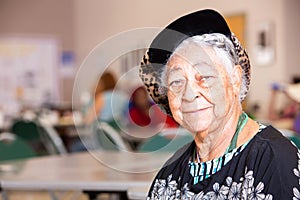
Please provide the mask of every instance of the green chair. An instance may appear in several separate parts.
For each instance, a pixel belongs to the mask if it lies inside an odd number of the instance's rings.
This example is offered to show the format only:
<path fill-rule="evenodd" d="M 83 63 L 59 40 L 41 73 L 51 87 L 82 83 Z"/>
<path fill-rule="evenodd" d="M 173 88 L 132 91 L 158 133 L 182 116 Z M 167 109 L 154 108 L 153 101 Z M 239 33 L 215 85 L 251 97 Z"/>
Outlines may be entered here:
<path fill-rule="evenodd" d="M 15 119 L 15 120 L 12 124 L 11 128 L 10 129 L 11 132 L 14 133 L 26 141 L 35 142 L 36 142 L 40 141 L 41 137 L 38 128 L 37 123 L 34 121 L 27 120 L 21 119 Z"/>
<path fill-rule="evenodd" d="M 1 133 L 0 136 L 0 161 L 5 161 L 9 160 L 22 159 L 29 158 L 37 156 L 36 152 L 21 138 L 14 134 L 10 133 Z"/>
<path fill-rule="evenodd" d="M 106 122 L 99 122 L 99 124 L 97 128 L 96 129 L 96 136 L 99 144 L 99 148 L 103 150 L 109 150 L 118 151 L 123 150 L 128 151 L 130 150 L 129 146 L 123 139 L 117 130 L 114 129 L 111 125 Z"/>
<path fill-rule="evenodd" d="M 8 161 L 22 159 L 27 159 L 32 158 L 38 156 L 38 155 L 25 140 L 13 133 L 6 132 L 0 134 L 0 163 L 4 163 Z M 3 189 L 2 192 L 0 187 L 0 194 L 2 197 L 2 199 L 8 199 L 7 192 Z M 58 199 L 58 198 L 54 191 L 48 191 L 51 198 L 52 199 Z M 18 165 L 19 169 L 20 165 Z"/>
<path fill-rule="evenodd" d="M 13 123 L 10 129 L 11 132 L 15 134 L 20 138 L 21 138 L 26 142 L 40 155 L 44 155 L 48 154 L 44 144 L 43 144 L 38 128 L 37 124 L 35 122 L 21 119 L 16 119 Z"/>
<path fill-rule="evenodd" d="M 296 145 L 299 150 L 300 148 L 300 140 L 299 136 L 295 135 L 287 137 Z"/>
<path fill-rule="evenodd" d="M 38 129 L 41 139 L 41 140 L 45 146 L 46 149 L 49 154 L 67 154 L 67 151 L 62 139 L 57 132 L 52 126 L 44 125 L 43 126 L 40 122 L 39 124 L 37 124 Z"/>
<path fill-rule="evenodd" d="M 170 139 L 167 137 L 161 134 L 158 134 L 152 137 L 148 140 L 141 144 L 138 149 L 139 152 L 151 152 L 156 151 L 169 152 L 173 152 L 179 149 L 188 143 L 192 141 L 193 141 L 193 136 L 190 134 L 180 135 L 176 135 L 174 138 Z"/>
<path fill-rule="evenodd" d="M 11 127 L 11 132 L 15 134 L 20 138 L 21 138 L 31 146 L 40 156 L 54 154 L 62 154 L 66 153 L 66 150 L 63 143 L 61 139 L 56 132 L 52 127 L 42 125 L 42 124 L 35 121 L 31 121 L 20 119 L 16 120 L 15 120 Z"/>

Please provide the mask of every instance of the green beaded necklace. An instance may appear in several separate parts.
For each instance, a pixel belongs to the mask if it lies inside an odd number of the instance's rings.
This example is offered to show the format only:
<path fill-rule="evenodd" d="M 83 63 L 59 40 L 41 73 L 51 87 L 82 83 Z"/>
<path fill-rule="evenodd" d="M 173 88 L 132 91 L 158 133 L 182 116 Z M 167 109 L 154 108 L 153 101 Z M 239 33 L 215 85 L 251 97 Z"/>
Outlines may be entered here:
<path fill-rule="evenodd" d="M 236 148 L 237 141 L 239 134 L 246 124 L 248 120 L 249 117 L 248 116 L 245 112 L 242 112 L 242 113 L 239 117 L 238 123 L 233 137 L 230 144 L 228 148 L 226 149 L 225 154 L 232 151 L 232 150 Z"/>

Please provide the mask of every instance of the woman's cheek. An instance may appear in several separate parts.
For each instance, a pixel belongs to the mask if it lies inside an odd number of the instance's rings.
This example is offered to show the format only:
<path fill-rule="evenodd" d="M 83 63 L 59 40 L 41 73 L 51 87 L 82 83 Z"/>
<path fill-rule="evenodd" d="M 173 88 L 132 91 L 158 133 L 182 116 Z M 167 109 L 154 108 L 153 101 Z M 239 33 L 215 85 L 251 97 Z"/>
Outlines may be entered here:
<path fill-rule="evenodd" d="M 177 96 L 176 98 L 174 95 L 170 95 L 172 96 L 169 96 L 169 105 L 174 119 L 179 123 L 182 121 L 181 103 L 181 98 Z"/>
<path fill-rule="evenodd" d="M 213 90 L 214 92 L 212 94 L 212 102 L 215 106 L 215 110 L 214 111 L 216 116 L 220 116 L 224 115 L 224 114 L 226 110 L 226 105 L 228 100 L 226 98 L 225 90 L 223 85 L 219 84 L 215 86 Z"/>

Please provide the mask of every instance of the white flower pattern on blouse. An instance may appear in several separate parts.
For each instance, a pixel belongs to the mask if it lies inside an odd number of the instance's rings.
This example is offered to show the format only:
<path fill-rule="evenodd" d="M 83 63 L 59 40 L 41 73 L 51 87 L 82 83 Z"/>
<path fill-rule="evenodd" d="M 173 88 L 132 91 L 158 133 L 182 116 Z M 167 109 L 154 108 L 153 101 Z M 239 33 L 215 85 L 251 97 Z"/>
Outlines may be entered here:
<path fill-rule="evenodd" d="M 299 148 L 297 153 L 298 159 L 298 166 L 297 170 L 295 167 L 293 171 L 295 175 L 296 177 L 297 175 L 299 182 L 299 186 L 300 184 L 300 151 Z M 300 200 L 300 194 L 299 190 L 295 187 L 293 189 L 293 193 L 294 195 L 293 200 Z"/>
<path fill-rule="evenodd" d="M 264 182 L 259 182 L 255 187 L 254 182 L 253 171 L 251 170 L 248 171 L 246 167 L 244 177 L 241 178 L 239 182 L 233 182 L 231 177 L 226 177 L 226 185 L 221 185 L 216 182 L 213 186 L 213 190 L 206 193 L 202 192 L 195 194 L 190 191 L 186 183 L 183 188 L 177 188 L 178 185 L 175 180 L 172 180 L 172 174 L 168 176 L 167 180 L 161 180 L 163 179 L 156 180 L 151 194 L 147 199 L 163 200 L 168 199 L 176 200 L 179 199 L 189 199 L 218 200 L 264 200 L 272 200 L 273 196 L 270 194 L 265 194 L 262 192 L 264 188 Z M 294 194 L 297 193 L 297 196 L 292 200 L 297 200 L 300 195 L 298 190 L 294 187 Z"/>
<path fill-rule="evenodd" d="M 178 188 L 178 185 L 176 181 L 172 179 L 172 174 L 168 176 L 167 180 L 161 179 L 156 179 L 151 193 L 147 200 L 187 200 L 191 199 L 196 200 L 200 199 L 203 200 L 259 200 L 273 200 L 273 196 L 270 194 L 265 194 L 262 192 L 264 189 L 264 182 L 259 182 L 255 187 L 254 183 L 253 170 L 248 170 L 246 166 L 244 176 L 237 182 L 233 182 L 231 177 L 226 177 L 226 184 L 221 186 L 216 182 L 213 186 L 213 190 L 206 193 L 202 191 L 200 193 L 196 194 L 190 191 L 187 182 L 182 188 Z M 294 168 L 293 171 L 294 175 L 298 178 L 298 182 L 300 186 L 300 152 L 299 148 L 297 153 L 298 159 L 298 164 L 297 168 Z M 300 200 L 300 192 L 297 187 L 293 187 L 293 200 Z M 178 180 L 180 182 L 180 176 Z"/>

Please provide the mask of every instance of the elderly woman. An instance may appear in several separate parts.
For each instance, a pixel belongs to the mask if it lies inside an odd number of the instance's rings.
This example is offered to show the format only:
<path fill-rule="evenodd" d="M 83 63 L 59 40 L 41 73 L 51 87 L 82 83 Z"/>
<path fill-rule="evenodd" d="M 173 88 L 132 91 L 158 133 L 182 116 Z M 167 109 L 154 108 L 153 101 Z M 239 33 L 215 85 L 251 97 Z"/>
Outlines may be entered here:
<path fill-rule="evenodd" d="M 250 119 L 242 109 L 241 103 L 246 96 L 250 81 L 250 64 L 247 54 L 220 14 L 212 10 L 202 10 L 179 18 L 162 30 L 153 41 L 142 62 L 140 70 L 140 76 L 153 100 L 158 104 L 180 124 L 194 134 L 194 141 L 180 149 L 170 158 L 157 175 L 149 191 L 148 199 L 300 199 L 300 153 L 296 147 L 278 131 L 271 126 L 266 126 Z"/>

